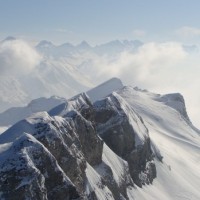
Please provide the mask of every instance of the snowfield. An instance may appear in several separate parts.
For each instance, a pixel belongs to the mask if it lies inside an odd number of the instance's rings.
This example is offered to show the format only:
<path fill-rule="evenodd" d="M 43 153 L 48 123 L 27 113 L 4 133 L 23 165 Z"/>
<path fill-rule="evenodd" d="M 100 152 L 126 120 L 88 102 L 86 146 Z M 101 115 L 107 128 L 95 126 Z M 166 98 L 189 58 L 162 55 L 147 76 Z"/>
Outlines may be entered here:
<path fill-rule="evenodd" d="M 199 188 L 200 184 L 200 136 L 199 132 L 192 125 L 190 121 L 188 121 L 187 116 L 182 115 L 180 108 L 185 110 L 183 102 L 180 102 L 179 99 L 173 97 L 179 97 L 179 94 L 171 94 L 171 98 L 170 106 L 166 105 L 169 103 L 170 99 L 166 99 L 166 101 L 161 101 L 162 96 L 150 93 L 146 91 L 139 90 L 129 87 L 125 87 L 124 89 L 118 92 L 142 118 L 149 131 L 150 138 L 160 151 L 160 152 L 163 157 L 163 162 L 156 161 L 157 172 L 157 176 L 152 185 L 145 186 L 136 190 L 130 190 L 129 193 L 130 199 L 133 197 L 138 200 L 153 200 L 157 199 L 168 200 L 196 200 L 200 199 L 200 192 Z"/>

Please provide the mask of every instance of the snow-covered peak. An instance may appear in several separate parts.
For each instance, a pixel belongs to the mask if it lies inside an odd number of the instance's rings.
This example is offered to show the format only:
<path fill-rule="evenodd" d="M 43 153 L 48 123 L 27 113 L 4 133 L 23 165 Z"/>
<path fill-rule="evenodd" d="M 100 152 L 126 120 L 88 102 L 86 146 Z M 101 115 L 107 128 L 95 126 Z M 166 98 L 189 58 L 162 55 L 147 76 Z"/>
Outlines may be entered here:
<path fill-rule="evenodd" d="M 2 113 L 0 113 L 0 126 L 8 126 L 12 125 L 17 122 L 28 117 L 34 113 L 38 112 L 47 111 L 48 111 L 64 102 L 66 102 L 66 99 L 60 97 L 54 96 L 53 96 L 49 98 L 42 97 L 37 99 L 32 100 L 27 106 L 21 107 L 13 107 L 7 110 Z"/>
<path fill-rule="evenodd" d="M 119 40 L 115 40 L 111 41 L 105 44 L 109 46 L 113 46 L 117 47 L 118 45 L 118 47 L 123 45 L 121 41 Z"/>
<path fill-rule="evenodd" d="M 80 49 L 81 50 L 88 50 L 92 47 L 85 41 L 82 41 L 81 43 L 76 46 L 76 48 Z"/>
<path fill-rule="evenodd" d="M 54 47 L 54 45 L 51 41 L 43 40 L 41 41 L 37 44 L 36 48 L 49 48 Z"/>
<path fill-rule="evenodd" d="M 3 41 L 11 41 L 16 40 L 16 38 L 12 36 L 10 36 L 6 37 Z"/>
<path fill-rule="evenodd" d="M 87 90 L 87 94 L 90 98 L 92 102 L 96 102 L 95 101 L 103 98 L 115 91 L 120 89 L 123 88 L 123 85 L 121 80 L 117 78 L 113 78 L 103 83 L 88 91 Z"/>
<path fill-rule="evenodd" d="M 144 45 L 142 44 L 144 43 L 139 40 L 130 40 L 132 41 L 127 40 L 123 40 L 123 44 L 127 46 L 128 47 L 129 46 L 130 48 L 130 46 L 134 47 L 138 47 L 142 45 Z"/>
<path fill-rule="evenodd" d="M 49 112 L 50 115 L 53 116 L 63 116 L 72 111 L 76 111 L 79 112 L 84 108 L 92 106 L 92 105 L 86 93 L 83 93 L 79 94 L 66 101 L 66 102 L 59 105 L 55 107 L 51 110 Z"/>
<path fill-rule="evenodd" d="M 116 122 L 120 124 L 124 119 L 127 120 L 130 125 L 130 127 L 135 131 L 132 131 L 136 134 L 134 135 L 135 139 L 135 144 L 134 144 L 136 147 L 143 144 L 146 138 L 148 138 L 148 131 L 143 122 L 141 118 L 135 111 L 126 101 L 125 99 L 116 92 L 113 92 L 113 93 L 103 100 L 97 101 L 94 104 L 95 110 L 101 112 L 104 110 L 106 110 L 110 112 L 113 112 L 113 114 L 107 118 L 108 119 L 110 120 L 106 121 L 106 117 L 104 119 L 104 128 L 101 129 L 101 132 L 105 133 L 107 128 L 110 129 L 111 125 L 112 127 Z"/>
<path fill-rule="evenodd" d="M 68 42 L 65 43 L 60 45 L 60 47 L 74 47 L 74 45 Z"/>
<path fill-rule="evenodd" d="M 173 108 L 179 112 L 183 117 L 189 121 L 189 119 L 186 109 L 185 102 L 183 96 L 179 93 L 173 93 L 171 94 L 162 95 L 158 98 L 155 99 L 159 101 L 160 101 Z"/>

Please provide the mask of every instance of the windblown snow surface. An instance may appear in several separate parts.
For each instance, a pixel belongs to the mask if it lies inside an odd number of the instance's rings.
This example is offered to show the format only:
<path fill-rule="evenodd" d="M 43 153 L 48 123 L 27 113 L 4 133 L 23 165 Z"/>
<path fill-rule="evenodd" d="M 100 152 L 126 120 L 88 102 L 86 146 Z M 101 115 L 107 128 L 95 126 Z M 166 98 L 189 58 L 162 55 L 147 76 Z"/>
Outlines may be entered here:
<path fill-rule="evenodd" d="M 126 87 L 117 92 L 142 118 L 145 124 L 148 129 L 152 144 L 152 148 L 155 152 L 159 152 L 163 157 L 163 162 L 156 161 L 157 173 L 157 177 L 153 182 L 153 184 L 144 186 L 135 190 L 129 190 L 129 195 L 130 199 L 145 200 L 153 200 L 157 199 L 168 200 L 200 200 L 200 192 L 199 188 L 200 184 L 200 133 L 191 123 L 187 118 L 187 113 L 182 113 L 182 109 L 185 109 L 183 100 L 180 94 L 159 95 L 137 89 L 138 88 Z"/>

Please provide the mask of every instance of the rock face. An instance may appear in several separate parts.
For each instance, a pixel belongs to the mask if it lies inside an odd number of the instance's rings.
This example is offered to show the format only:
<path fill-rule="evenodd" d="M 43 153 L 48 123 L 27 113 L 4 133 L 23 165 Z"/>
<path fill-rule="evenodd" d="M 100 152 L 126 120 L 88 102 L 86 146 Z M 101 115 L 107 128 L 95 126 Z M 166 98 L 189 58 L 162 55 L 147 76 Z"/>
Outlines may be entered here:
<path fill-rule="evenodd" d="M 95 119 L 97 126 L 97 131 L 101 137 L 105 142 L 117 155 L 121 157 L 128 162 L 131 176 L 133 180 L 141 188 L 142 184 L 148 183 L 147 184 L 151 183 L 156 176 L 156 170 L 155 165 L 153 161 L 153 154 L 151 149 L 150 138 L 149 139 L 148 131 L 139 115 L 127 104 L 125 100 L 116 93 L 113 93 L 105 99 L 98 101 L 94 104 L 95 112 Z"/>
<path fill-rule="evenodd" d="M 1 169 L 0 173 L 1 177 L 0 185 L 1 195 L 1 199 L 66 199 L 76 199 L 80 197 L 75 187 L 63 171 L 59 166 L 56 160 L 48 150 L 32 136 L 28 134 L 23 134 L 20 138 L 16 140 L 8 150 L 4 152 L 2 156 L 10 156 L 6 159 L 1 160 Z"/>
<path fill-rule="evenodd" d="M 28 118 L 17 123 L 0 136 L 0 198 L 3 199 L 102 199 L 129 199 L 126 189 L 134 187 L 134 183 L 141 187 L 142 185 L 151 183 L 156 176 L 156 170 L 151 149 L 151 142 L 146 128 L 140 116 L 127 104 L 125 100 L 116 93 L 113 94 L 102 100 L 92 104 L 86 94 L 81 94 L 52 109 L 49 113 L 43 112 L 35 114 Z"/>

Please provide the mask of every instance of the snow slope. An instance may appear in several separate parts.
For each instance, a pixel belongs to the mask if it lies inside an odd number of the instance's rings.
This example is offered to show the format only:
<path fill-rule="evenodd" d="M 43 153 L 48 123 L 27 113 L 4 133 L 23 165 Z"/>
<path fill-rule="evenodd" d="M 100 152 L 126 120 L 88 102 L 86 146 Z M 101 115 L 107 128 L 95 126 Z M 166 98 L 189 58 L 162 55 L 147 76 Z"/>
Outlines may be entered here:
<path fill-rule="evenodd" d="M 16 107 L 25 105 L 32 100 L 41 97 L 49 97 L 53 95 L 69 98 L 81 92 L 89 89 L 94 86 L 88 78 L 84 74 L 80 72 L 75 65 L 69 63 L 69 59 L 65 58 L 60 58 L 57 60 L 54 58 L 44 56 L 39 64 L 29 73 L 25 75 L 19 76 L 21 75 L 16 76 L 13 74 L 6 74 L 5 76 L 1 76 L 0 83 L 0 113 L 11 107 Z"/>
<path fill-rule="evenodd" d="M 48 111 L 62 103 L 67 101 L 63 98 L 57 97 L 55 96 L 53 96 L 49 98 L 42 97 L 37 99 L 32 100 L 27 106 L 23 107 L 14 107 L 7 110 L 2 113 L 0 113 L 0 126 L 7 126 L 12 125 L 17 122 L 28 117 L 32 114 L 37 112 Z"/>
<path fill-rule="evenodd" d="M 184 200 L 182 199 L 196 200 L 200 199 L 200 193 L 199 189 L 200 181 L 200 135 L 198 131 L 194 129 L 191 123 L 187 118 L 187 117 L 180 112 L 180 108 L 184 107 L 184 103 L 180 98 L 180 94 L 173 94 L 169 95 L 171 100 L 169 107 L 169 98 L 164 98 L 165 102 L 162 95 L 154 94 L 129 87 L 125 87 L 124 89 L 118 92 L 131 106 L 143 119 L 149 131 L 150 138 L 160 151 L 160 152 L 163 157 L 163 164 L 157 161 L 156 165 L 157 169 L 157 178 L 154 180 L 153 185 L 145 186 L 141 189 L 140 187 L 135 191 L 130 191 L 129 195 L 139 200 L 153 200 L 157 199 L 168 200 Z"/>
<path fill-rule="evenodd" d="M 122 88 L 123 86 L 123 85 L 120 79 L 116 78 L 113 78 L 109 80 L 86 92 L 88 96 L 89 96 L 91 101 L 94 102 L 101 99 L 102 98 L 106 97 L 108 95 L 114 91 Z"/>

